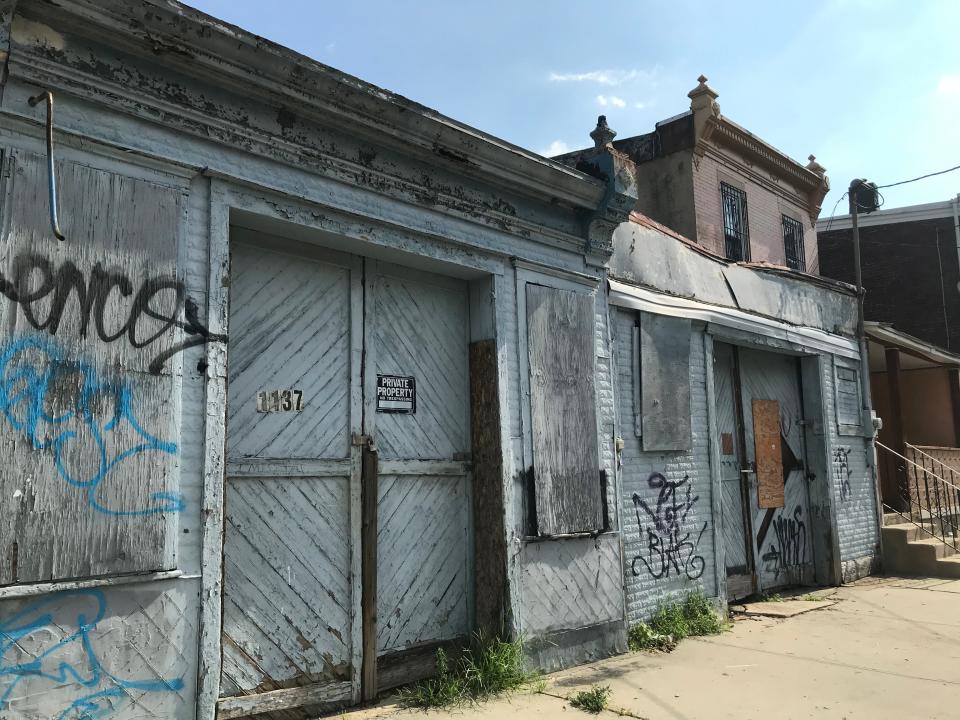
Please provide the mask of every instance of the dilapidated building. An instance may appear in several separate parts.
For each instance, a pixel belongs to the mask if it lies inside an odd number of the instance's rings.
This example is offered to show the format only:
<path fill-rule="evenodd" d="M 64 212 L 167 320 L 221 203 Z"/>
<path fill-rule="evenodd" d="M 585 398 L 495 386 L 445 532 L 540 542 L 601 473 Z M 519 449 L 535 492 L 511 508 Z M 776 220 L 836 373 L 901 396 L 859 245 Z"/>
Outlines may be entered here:
<path fill-rule="evenodd" d="M 629 219 L 637 201 L 637 173 L 629 157 L 600 142 L 584 172 L 537 156 L 174 2 L 98 0 L 0 2 L 2 195 L 0 437 L 6 458 L 0 476 L 0 710 L 4 717 L 230 718 L 261 714 L 293 718 L 356 702 L 432 671 L 435 649 L 463 642 L 477 627 L 524 637 L 530 662 L 546 670 L 625 650 L 627 623 L 645 613 L 644 600 L 693 581 L 726 598 L 720 519 L 729 442 L 742 442 L 732 383 L 749 361 L 768 366 L 775 382 L 790 386 L 793 361 L 804 390 L 760 397 L 803 412 L 764 415 L 770 444 L 779 427 L 804 470 L 781 460 L 808 490 L 765 524 L 782 560 L 754 559 L 779 580 L 838 582 L 872 554 L 860 399 L 851 404 L 850 296 L 841 288 L 709 259 L 676 238 Z M 663 535 L 660 560 L 645 531 L 651 521 Z M 722 343 L 754 345 L 770 354 L 735 352 Z M 689 503 L 679 519 L 666 520 L 668 506 Z M 830 459 L 849 446 L 847 464 Z M 849 486 L 850 522 L 841 510 Z"/>
<path fill-rule="evenodd" d="M 618 373 L 617 407 L 622 441 L 620 492 L 629 621 L 644 619 L 662 602 L 699 588 L 725 602 L 794 585 L 833 585 L 866 575 L 879 565 L 878 516 L 870 412 L 862 394 L 860 355 L 855 337 L 856 303 L 851 287 L 778 268 L 731 263 L 670 232 L 637 213 L 631 223 L 618 227 L 610 270 L 611 329 Z"/>
<path fill-rule="evenodd" d="M 235 717 L 272 710 L 287 718 L 353 702 L 432 670 L 435 648 L 464 640 L 475 627 L 523 632 L 539 665 L 551 667 L 624 648 L 620 543 L 606 511 L 615 498 L 613 424 L 604 278 L 613 232 L 634 206 L 633 178 L 606 155 L 610 181 L 603 182 L 527 152 L 174 2 L 3 2 L 2 178 L 3 418 L 0 700 L 4 717 Z"/>

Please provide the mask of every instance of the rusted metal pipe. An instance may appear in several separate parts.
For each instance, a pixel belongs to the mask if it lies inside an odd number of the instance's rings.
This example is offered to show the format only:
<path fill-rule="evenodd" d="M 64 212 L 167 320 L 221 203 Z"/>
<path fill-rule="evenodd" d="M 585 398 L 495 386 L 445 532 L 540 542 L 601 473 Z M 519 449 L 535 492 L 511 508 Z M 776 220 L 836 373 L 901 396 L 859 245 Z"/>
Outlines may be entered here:
<path fill-rule="evenodd" d="M 47 158 L 48 168 L 48 188 L 50 211 L 50 220 L 52 230 L 57 239 L 61 241 L 65 240 L 65 236 L 60 229 L 58 217 L 57 200 L 56 175 L 53 148 L 53 95 L 51 91 L 46 90 L 41 93 L 28 99 L 29 106 L 33 107 L 45 99 L 47 108 L 46 127 Z"/>

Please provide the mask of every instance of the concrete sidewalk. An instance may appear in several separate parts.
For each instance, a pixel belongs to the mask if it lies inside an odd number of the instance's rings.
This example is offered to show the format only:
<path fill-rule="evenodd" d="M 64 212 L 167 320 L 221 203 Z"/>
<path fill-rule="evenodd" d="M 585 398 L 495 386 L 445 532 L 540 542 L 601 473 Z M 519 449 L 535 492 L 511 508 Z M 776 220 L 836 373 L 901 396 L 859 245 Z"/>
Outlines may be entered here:
<path fill-rule="evenodd" d="M 788 718 L 892 718 L 960 718 L 960 580 L 885 578 L 868 578 L 856 584 L 818 594 L 838 601 L 829 607 L 786 618 L 738 617 L 731 631 L 717 637 L 685 639 L 672 654 L 633 653 L 548 676 L 544 693 L 524 694 L 445 712 L 408 711 L 386 706 L 342 715 L 350 720 L 378 718 L 456 718 L 463 720 L 527 717 L 540 719 L 589 717 L 564 700 L 571 694 L 594 684 L 609 685 L 612 691 L 609 718 L 618 714 L 650 720 Z"/>

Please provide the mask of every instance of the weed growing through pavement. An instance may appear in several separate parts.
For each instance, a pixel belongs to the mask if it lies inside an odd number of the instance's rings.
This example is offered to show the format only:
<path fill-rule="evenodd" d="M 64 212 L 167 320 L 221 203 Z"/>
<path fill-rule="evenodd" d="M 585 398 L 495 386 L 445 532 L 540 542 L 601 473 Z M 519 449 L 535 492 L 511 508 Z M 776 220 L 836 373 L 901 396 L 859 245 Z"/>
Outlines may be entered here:
<path fill-rule="evenodd" d="M 426 708 L 437 708 L 478 701 L 497 695 L 518 690 L 535 684 L 540 678 L 539 674 L 526 671 L 523 667 L 523 653 L 521 639 L 507 641 L 477 633 L 473 638 L 470 646 L 454 661 L 442 648 L 436 651 L 436 675 L 399 691 L 399 703 L 405 707 Z"/>
<path fill-rule="evenodd" d="M 639 623 L 631 627 L 628 634 L 628 642 L 632 650 L 657 650 L 670 651 L 685 637 L 696 636 L 715 635 L 720 633 L 728 626 L 715 612 L 703 593 L 698 591 L 688 595 L 684 601 L 660 606 L 649 623 Z"/>
<path fill-rule="evenodd" d="M 588 690 L 578 692 L 570 698 L 570 704 L 574 707 L 596 715 L 606 709 L 611 691 L 609 686 L 592 685 Z"/>

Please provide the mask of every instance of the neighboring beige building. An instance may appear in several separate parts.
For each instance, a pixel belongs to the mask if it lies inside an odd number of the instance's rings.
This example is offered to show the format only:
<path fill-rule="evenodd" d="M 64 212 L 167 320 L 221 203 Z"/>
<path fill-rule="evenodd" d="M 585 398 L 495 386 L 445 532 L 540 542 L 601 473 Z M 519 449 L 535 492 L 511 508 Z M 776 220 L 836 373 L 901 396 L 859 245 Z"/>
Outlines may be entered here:
<path fill-rule="evenodd" d="M 712 252 L 735 261 L 766 262 L 816 274 L 819 268 L 815 223 L 830 185 L 824 169 L 811 154 L 806 167 L 721 115 L 716 92 L 706 84 L 707 78 L 700 76 L 698 85 L 689 94 L 691 110 L 657 123 L 654 132 L 614 141 L 615 132 L 609 129 L 603 116 L 591 136 L 598 145 L 612 142 L 614 148 L 628 155 L 637 165 L 638 211 L 691 239 Z M 555 159 L 589 172 L 581 150 Z"/>

